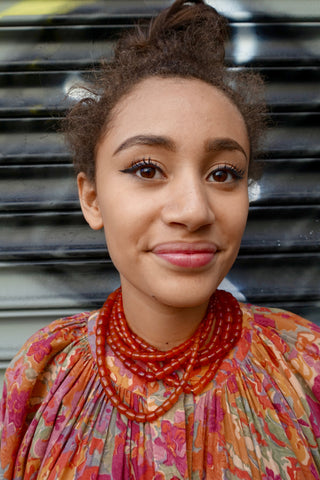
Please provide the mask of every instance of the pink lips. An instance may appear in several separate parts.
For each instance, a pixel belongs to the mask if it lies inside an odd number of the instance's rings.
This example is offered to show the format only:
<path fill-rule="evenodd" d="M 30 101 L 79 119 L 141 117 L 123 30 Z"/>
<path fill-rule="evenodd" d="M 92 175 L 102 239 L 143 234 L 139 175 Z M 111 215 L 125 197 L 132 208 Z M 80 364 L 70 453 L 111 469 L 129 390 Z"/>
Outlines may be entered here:
<path fill-rule="evenodd" d="M 214 256 L 217 249 L 215 245 L 211 243 L 190 243 L 181 242 L 177 243 L 167 243 L 159 245 L 153 249 L 153 253 L 174 265 L 186 268 L 200 268 L 210 263 Z"/>

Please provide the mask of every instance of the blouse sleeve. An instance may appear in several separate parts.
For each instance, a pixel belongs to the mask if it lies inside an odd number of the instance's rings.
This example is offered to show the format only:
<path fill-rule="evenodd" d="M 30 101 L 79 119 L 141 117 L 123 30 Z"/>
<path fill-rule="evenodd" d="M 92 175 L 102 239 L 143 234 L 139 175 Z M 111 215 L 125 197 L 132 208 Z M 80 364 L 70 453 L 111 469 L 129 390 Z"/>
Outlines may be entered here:
<path fill-rule="evenodd" d="M 84 313 L 58 320 L 40 330 L 29 339 L 14 358 L 6 371 L 0 408 L 0 478 L 12 479 L 17 455 L 22 439 L 45 396 L 52 386 L 58 371 L 58 366 L 66 350 L 74 343 L 86 335 L 86 322 L 88 315 Z"/>
<path fill-rule="evenodd" d="M 315 400 L 320 401 L 320 327 L 313 323 L 293 313 L 278 309 L 269 309 L 262 307 L 254 307 L 254 315 L 255 323 L 259 325 L 260 332 L 263 334 L 268 330 L 267 341 L 277 345 L 277 350 L 282 353 L 288 364 L 293 375 L 297 376 Z"/>

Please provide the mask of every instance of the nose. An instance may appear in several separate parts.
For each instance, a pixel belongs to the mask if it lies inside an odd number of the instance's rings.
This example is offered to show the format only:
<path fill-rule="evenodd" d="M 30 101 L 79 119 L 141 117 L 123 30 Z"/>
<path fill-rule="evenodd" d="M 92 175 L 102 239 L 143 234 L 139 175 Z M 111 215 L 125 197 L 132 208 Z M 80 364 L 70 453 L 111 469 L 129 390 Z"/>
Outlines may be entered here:
<path fill-rule="evenodd" d="M 188 231 L 192 232 L 204 227 L 212 224 L 215 219 L 214 211 L 210 202 L 208 186 L 205 181 L 200 178 L 189 178 L 180 178 L 179 181 L 172 182 L 169 189 L 166 193 L 166 197 L 164 206 L 162 210 L 162 218 L 165 223 L 173 225 L 174 224 L 184 226 Z"/>

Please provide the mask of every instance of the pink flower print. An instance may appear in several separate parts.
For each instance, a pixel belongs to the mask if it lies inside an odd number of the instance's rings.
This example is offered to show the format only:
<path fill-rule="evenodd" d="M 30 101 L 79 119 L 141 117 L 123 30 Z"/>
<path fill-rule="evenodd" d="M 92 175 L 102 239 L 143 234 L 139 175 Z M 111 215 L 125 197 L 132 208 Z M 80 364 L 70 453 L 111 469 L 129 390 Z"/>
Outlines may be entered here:
<path fill-rule="evenodd" d="M 43 340 L 43 339 L 37 342 L 33 343 L 28 352 L 28 355 L 33 357 L 36 362 L 39 363 L 46 357 L 47 357 L 52 350 L 51 344 L 52 340 L 52 338 L 47 338 L 49 339 Z"/>
<path fill-rule="evenodd" d="M 319 375 L 315 378 L 313 388 L 312 386 L 312 391 L 315 396 L 319 401 L 320 397 L 320 377 Z"/>
<path fill-rule="evenodd" d="M 281 476 L 277 474 L 275 474 L 272 470 L 267 467 L 266 470 L 266 475 L 263 475 L 263 480 L 281 480 Z"/>
<path fill-rule="evenodd" d="M 236 393 L 238 391 L 238 387 L 237 382 L 235 378 L 235 375 L 230 375 L 227 379 L 227 387 L 229 392 L 232 393 Z"/>
<path fill-rule="evenodd" d="M 275 323 L 274 320 L 263 315 L 256 314 L 254 318 L 256 322 L 257 323 L 262 326 L 264 326 L 269 327 L 269 326 L 274 328 L 275 327 Z"/>
<path fill-rule="evenodd" d="M 27 402 L 28 402 L 29 392 L 19 391 L 15 385 L 11 392 L 11 399 L 10 401 L 11 405 L 11 409 L 9 410 L 10 416 L 9 422 L 13 422 L 16 428 L 18 429 L 22 427 L 24 423 Z"/>
<path fill-rule="evenodd" d="M 212 405 L 209 410 L 208 415 L 208 428 L 210 433 L 219 432 L 221 427 L 221 424 L 223 420 L 224 416 L 224 412 L 221 406 L 221 401 L 219 397 L 214 397 L 213 400 Z"/>
<path fill-rule="evenodd" d="M 186 442 L 184 429 L 182 429 L 176 426 L 171 424 L 171 422 L 164 420 L 161 425 L 161 437 L 159 437 L 155 440 L 155 444 L 159 447 L 159 458 L 161 458 L 162 463 L 168 466 L 176 466 L 179 472 L 183 476 L 187 474 L 186 455 Z"/>

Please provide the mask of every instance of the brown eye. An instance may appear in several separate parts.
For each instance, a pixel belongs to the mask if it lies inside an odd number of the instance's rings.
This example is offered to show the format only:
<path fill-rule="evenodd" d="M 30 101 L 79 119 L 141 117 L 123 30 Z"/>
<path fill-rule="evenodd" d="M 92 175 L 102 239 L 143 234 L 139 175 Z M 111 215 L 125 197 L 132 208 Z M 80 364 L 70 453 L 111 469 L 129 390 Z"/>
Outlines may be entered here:
<path fill-rule="evenodd" d="M 223 166 L 218 166 L 212 171 L 211 172 L 207 178 L 208 181 L 214 183 L 231 183 L 241 179 L 244 178 L 245 172 L 245 170 L 241 170 L 234 167 L 230 165 L 225 165 Z"/>
<path fill-rule="evenodd" d="M 143 178 L 151 179 L 155 177 L 156 173 L 156 169 L 155 168 L 151 166 L 146 166 L 148 167 L 143 167 L 138 169 L 137 171 L 137 175 Z"/>
<path fill-rule="evenodd" d="M 220 182 L 218 183 L 224 182 L 228 180 L 229 173 L 227 171 L 223 170 L 219 170 L 212 173 L 212 177 L 215 182 Z"/>
<path fill-rule="evenodd" d="M 147 160 L 143 160 L 133 164 L 130 167 L 120 171 L 123 173 L 130 174 L 142 179 L 151 180 L 155 179 L 156 180 L 164 179 L 164 175 L 161 168 L 149 159 Z"/>

